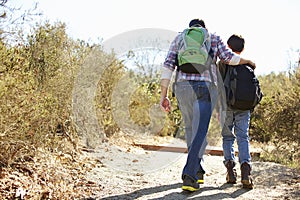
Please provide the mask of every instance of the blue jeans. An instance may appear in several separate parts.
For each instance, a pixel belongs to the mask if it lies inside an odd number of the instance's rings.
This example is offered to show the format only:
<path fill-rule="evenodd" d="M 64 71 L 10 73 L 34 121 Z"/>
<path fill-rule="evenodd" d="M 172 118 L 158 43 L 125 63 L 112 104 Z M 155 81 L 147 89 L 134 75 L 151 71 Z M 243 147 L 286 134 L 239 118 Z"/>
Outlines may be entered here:
<path fill-rule="evenodd" d="M 182 176 L 188 175 L 196 180 L 198 179 L 197 175 L 197 171 L 202 169 L 200 163 L 203 157 L 207 143 L 206 137 L 209 124 L 214 104 L 211 99 L 215 99 L 217 92 L 216 88 L 212 86 L 209 82 L 199 81 L 184 81 L 182 82 L 177 82 L 175 90 L 175 93 L 185 126 L 185 135 L 187 143 L 188 149 L 188 156 L 186 164 L 183 170 Z"/>
<path fill-rule="evenodd" d="M 224 160 L 225 165 L 227 161 L 231 160 L 235 161 L 234 145 L 235 139 L 237 139 L 239 164 L 244 164 L 242 163 L 246 162 L 250 164 L 251 163 L 251 159 L 249 147 L 249 132 L 250 114 L 250 110 L 243 111 L 241 110 L 235 110 L 227 109 L 223 128 L 222 129 L 223 146 L 224 156 L 225 162 Z"/>

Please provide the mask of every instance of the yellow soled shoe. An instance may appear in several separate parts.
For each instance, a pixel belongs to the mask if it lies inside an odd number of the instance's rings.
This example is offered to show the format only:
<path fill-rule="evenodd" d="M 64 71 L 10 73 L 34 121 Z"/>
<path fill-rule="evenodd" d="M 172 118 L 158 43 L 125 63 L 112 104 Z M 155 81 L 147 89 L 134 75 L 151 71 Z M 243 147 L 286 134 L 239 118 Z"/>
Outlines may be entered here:
<path fill-rule="evenodd" d="M 200 185 L 199 185 L 198 181 L 197 181 L 189 176 L 187 175 L 185 175 L 183 181 L 182 190 L 183 190 L 187 191 L 192 192 L 196 191 L 200 189 Z"/>
<path fill-rule="evenodd" d="M 198 182 L 200 184 L 204 184 L 204 176 L 205 172 L 198 171 L 197 173 L 198 179 L 197 183 Z"/>

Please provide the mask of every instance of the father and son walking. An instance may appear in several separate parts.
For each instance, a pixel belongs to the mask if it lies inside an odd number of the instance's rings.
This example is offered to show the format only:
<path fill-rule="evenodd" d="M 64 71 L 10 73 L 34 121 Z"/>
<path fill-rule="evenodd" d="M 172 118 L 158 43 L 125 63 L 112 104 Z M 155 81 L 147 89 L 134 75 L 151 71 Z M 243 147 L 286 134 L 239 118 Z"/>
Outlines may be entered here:
<path fill-rule="evenodd" d="M 218 35 L 212 33 L 208 33 L 204 21 L 199 19 L 192 19 L 189 24 L 189 28 L 178 34 L 172 42 L 166 58 L 165 59 L 161 76 L 161 96 L 160 105 L 163 110 L 167 112 L 171 110 L 170 100 L 168 98 L 168 90 L 173 73 L 175 71 L 175 83 L 173 88 L 184 123 L 186 140 L 188 149 L 188 153 L 187 160 L 182 172 L 182 189 L 191 192 L 201 189 L 199 184 L 204 183 L 203 175 L 206 173 L 203 167 L 203 155 L 207 144 L 206 137 L 211 117 L 213 110 L 216 105 L 222 110 L 222 119 L 220 123 L 223 127 L 221 132 L 223 142 L 224 164 L 227 170 L 226 179 L 227 183 L 235 184 L 237 181 L 235 154 L 233 146 L 236 138 L 238 146 L 238 161 L 241 167 L 241 181 L 244 188 L 253 189 L 253 183 L 250 174 L 252 168 L 249 147 L 249 127 L 251 110 L 241 110 L 230 107 L 224 98 L 220 94 L 220 81 L 217 79 L 222 79 L 221 84 L 222 84 L 229 67 L 251 67 L 254 71 L 255 67 L 255 63 L 250 60 L 241 57 L 240 54 L 243 50 L 245 41 L 241 36 L 233 35 L 229 38 L 226 46 Z M 197 32 L 200 32 L 201 38 Z M 192 48 L 196 46 L 199 48 Z M 218 57 L 220 61 L 217 62 Z"/>

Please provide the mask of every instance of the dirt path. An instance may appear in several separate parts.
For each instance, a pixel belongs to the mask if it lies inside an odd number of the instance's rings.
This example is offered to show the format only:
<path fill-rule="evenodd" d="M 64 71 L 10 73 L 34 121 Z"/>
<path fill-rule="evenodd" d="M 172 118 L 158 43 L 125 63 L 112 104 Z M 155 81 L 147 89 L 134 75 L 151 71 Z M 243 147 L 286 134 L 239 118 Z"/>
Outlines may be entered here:
<path fill-rule="evenodd" d="M 118 199 L 152 199 L 168 199 L 172 200 L 177 199 L 271 199 L 300 199 L 300 176 L 297 172 L 282 165 L 266 162 L 253 161 L 253 175 L 255 186 L 254 190 L 247 190 L 242 188 L 240 183 L 233 185 L 229 184 L 225 184 L 225 168 L 222 163 L 223 157 L 207 155 L 205 157 L 205 168 L 207 172 L 205 179 L 205 184 L 201 185 L 201 189 L 193 193 L 189 193 L 181 191 L 181 171 L 185 163 L 187 154 L 170 152 L 152 151 L 147 151 L 129 144 L 133 141 L 120 137 L 112 143 L 104 143 L 102 147 L 93 152 L 86 153 L 86 156 L 93 157 L 101 162 L 101 165 L 92 169 L 87 175 L 88 179 L 96 183 L 101 187 L 101 191 L 90 195 L 89 199 L 105 199 L 109 200 Z M 168 145 L 186 145 L 182 140 L 175 140 L 170 141 L 159 141 L 151 140 L 150 143 L 155 144 L 168 143 Z"/>

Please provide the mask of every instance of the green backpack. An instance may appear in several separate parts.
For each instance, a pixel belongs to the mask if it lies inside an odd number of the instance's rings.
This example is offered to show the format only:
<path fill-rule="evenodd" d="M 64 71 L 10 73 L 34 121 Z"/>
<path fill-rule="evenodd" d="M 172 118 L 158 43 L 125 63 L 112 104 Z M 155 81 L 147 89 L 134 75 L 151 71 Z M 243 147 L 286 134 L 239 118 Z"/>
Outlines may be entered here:
<path fill-rule="evenodd" d="M 206 28 L 200 27 L 191 27 L 189 28 L 184 30 L 182 34 L 183 43 L 179 50 L 178 55 L 178 67 L 180 71 L 187 73 L 201 73 L 209 67 L 211 63 L 211 59 L 209 55 L 210 47 L 211 47 L 210 36 Z"/>

